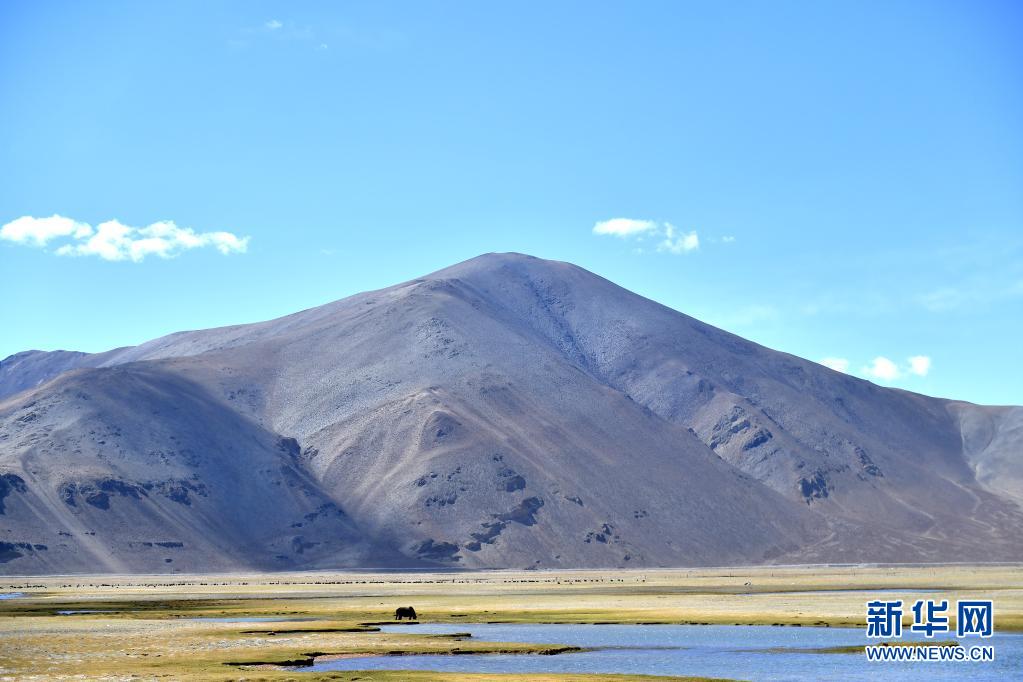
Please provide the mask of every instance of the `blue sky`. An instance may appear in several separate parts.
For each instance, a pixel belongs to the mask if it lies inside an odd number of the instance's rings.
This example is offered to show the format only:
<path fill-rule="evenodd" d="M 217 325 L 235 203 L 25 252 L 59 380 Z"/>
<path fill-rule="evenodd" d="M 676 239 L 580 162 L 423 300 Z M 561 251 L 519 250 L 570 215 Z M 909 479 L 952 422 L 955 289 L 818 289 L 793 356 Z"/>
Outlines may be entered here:
<path fill-rule="evenodd" d="M 0 357 L 29 348 L 98 351 L 179 330 L 266 319 L 407 279 L 487 251 L 517 251 L 576 263 L 648 297 L 768 346 L 834 365 L 886 385 L 978 402 L 1023 404 L 1023 7 L 1011 2 L 899 2 L 514 3 L 4 2 L 0 13 Z"/>

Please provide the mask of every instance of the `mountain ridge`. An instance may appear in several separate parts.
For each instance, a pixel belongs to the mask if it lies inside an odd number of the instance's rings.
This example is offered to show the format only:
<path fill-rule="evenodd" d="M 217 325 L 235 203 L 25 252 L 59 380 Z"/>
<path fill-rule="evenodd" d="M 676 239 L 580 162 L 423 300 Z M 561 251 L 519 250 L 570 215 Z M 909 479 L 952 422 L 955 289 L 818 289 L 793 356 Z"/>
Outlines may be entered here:
<path fill-rule="evenodd" d="M 1023 557 L 1021 459 L 1023 408 L 979 406 L 881 387 L 737 337 L 642 297 L 574 265 L 515 254 L 487 254 L 407 282 L 259 323 L 177 333 L 97 355 L 15 355 L 0 364 L 0 390 L 30 386 L 0 399 L 0 474 L 9 477 L 0 522 L 16 557 L 0 564 L 0 570 L 44 571 L 57 564 L 87 565 L 97 553 L 124 570 L 354 566 L 363 563 L 480 567 L 678 565 L 780 561 L 938 561 L 968 550 L 1013 560 Z M 264 535 L 218 554 L 183 530 L 176 556 L 149 556 L 136 545 L 152 542 L 109 522 L 114 504 L 192 518 L 207 533 L 212 511 L 232 520 L 235 536 L 254 532 L 229 509 L 230 483 L 210 462 L 193 463 L 168 442 L 201 433 L 191 448 L 226 470 L 234 457 L 253 457 L 264 468 L 233 474 L 245 488 L 303 490 L 280 510 L 287 523 L 264 523 Z M 205 484 L 210 511 L 149 495 L 108 492 L 108 509 L 66 504 L 59 492 L 71 485 L 101 492 L 104 481 L 169 489 L 187 480 Z M 146 421 L 110 387 L 104 409 L 90 414 L 66 387 L 70 381 L 81 388 L 130 385 L 135 405 L 153 405 Z M 169 398 L 191 402 L 232 437 L 218 441 L 211 428 L 167 415 Z M 313 502 L 341 511 L 331 527 L 308 528 L 303 520 Z M 61 526 L 72 535 L 40 542 L 46 528 Z M 160 451 L 170 461 L 141 466 L 147 453 Z M 102 539 L 82 544 L 86 525 Z M 96 437 L 97 425 L 121 436 Z M 59 462 L 44 472 L 37 461 Z"/>

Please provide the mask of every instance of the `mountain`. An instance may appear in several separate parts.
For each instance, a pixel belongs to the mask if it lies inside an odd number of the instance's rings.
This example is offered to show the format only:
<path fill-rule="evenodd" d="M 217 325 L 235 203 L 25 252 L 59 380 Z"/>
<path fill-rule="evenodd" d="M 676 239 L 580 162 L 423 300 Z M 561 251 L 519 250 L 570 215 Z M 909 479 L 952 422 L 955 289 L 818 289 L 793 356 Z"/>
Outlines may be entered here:
<path fill-rule="evenodd" d="M 629 292 L 577 266 L 515 254 L 488 254 L 414 280 L 266 322 L 175 334 L 101 354 L 24 352 L 0 362 L 0 571 L 19 574 L 96 571 L 139 572 L 352 567 L 595 567 L 711 565 L 777 562 L 927 562 L 1023 560 L 1023 408 L 977 406 L 882 387 L 750 342 Z"/>

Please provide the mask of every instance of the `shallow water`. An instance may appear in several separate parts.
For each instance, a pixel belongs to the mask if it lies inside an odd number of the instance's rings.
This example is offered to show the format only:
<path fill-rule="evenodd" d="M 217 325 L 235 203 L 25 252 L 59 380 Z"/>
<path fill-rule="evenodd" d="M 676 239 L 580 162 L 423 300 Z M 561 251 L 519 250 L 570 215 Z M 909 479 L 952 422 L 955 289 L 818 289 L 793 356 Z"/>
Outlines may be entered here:
<path fill-rule="evenodd" d="M 1023 674 L 1023 634 L 999 634 L 982 641 L 974 637 L 963 640 L 964 645 L 988 644 L 995 646 L 995 661 L 986 663 L 923 662 L 869 663 L 863 654 L 819 654 L 770 651 L 775 648 L 812 648 L 867 644 L 864 629 L 760 626 L 459 624 L 422 624 L 414 630 L 418 634 L 472 633 L 474 639 L 485 641 L 542 643 L 607 648 L 550 656 L 522 655 L 495 655 L 393 656 L 353 658 L 329 661 L 294 670 L 317 671 L 344 670 L 421 670 L 494 673 L 613 673 L 666 675 L 688 675 L 783 682 L 819 678 L 854 681 L 899 680 L 994 680 L 1019 679 Z M 384 625 L 383 632 L 409 632 Z M 924 639 L 908 633 L 903 639 Z"/>
<path fill-rule="evenodd" d="M 0 593 L 0 600 L 13 599 L 28 596 L 24 593 L 20 592 L 14 592 L 12 593 Z"/>

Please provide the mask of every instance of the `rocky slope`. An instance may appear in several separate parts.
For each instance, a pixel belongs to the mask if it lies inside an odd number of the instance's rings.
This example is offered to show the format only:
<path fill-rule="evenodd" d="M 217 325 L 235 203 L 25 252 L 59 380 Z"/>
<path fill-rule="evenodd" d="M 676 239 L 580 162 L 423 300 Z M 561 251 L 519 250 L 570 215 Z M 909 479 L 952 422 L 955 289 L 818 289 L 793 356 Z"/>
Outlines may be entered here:
<path fill-rule="evenodd" d="M 21 353 L 0 363 L 0 446 L 0 571 L 11 573 L 371 566 L 636 566 L 815 561 L 942 561 L 1023 559 L 1023 408 L 984 408 L 881 387 L 748 342 L 629 292 L 576 266 L 514 254 L 484 255 L 422 278 L 264 323 L 174 334 L 142 345 L 101 354 Z"/>

